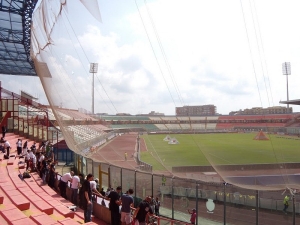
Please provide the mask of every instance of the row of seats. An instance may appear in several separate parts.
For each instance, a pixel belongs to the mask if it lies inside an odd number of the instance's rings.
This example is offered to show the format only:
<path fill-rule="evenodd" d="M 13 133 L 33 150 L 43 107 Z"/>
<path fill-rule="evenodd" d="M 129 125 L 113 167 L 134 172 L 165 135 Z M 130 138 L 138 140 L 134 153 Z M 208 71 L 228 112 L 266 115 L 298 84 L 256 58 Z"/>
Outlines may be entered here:
<path fill-rule="evenodd" d="M 8 160 L 3 159 L 3 153 L 0 153 L 0 224 L 8 224 L 17 225 L 30 224 L 56 225 L 60 224 L 71 225 L 81 223 L 83 223 L 84 218 L 83 211 L 80 209 L 74 212 L 70 209 L 73 204 L 63 198 L 47 185 L 43 184 L 42 180 L 37 173 L 31 173 L 31 178 L 22 179 L 18 176 L 25 171 L 23 158 L 16 157 L 16 156 L 13 150 Z M 95 224 L 97 223 L 91 222 L 85 224 Z"/>

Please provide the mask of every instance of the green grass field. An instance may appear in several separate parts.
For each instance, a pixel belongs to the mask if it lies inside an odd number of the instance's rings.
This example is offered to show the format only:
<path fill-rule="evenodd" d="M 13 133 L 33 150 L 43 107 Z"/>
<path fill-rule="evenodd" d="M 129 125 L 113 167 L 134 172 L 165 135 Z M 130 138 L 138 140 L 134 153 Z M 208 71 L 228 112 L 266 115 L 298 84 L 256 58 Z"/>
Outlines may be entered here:
<path fill-rule="evenodd" d="M 258 141 L 253 139 L 256 135 L 256 133 L 243 133 L 225 134 L 221 134 L 172 134 L 171 137 L 175 137 L 180 143 L 176 145 L 172 145 L 162 139 L 166 138 L 166 134 L 160 135 L 142 135 L 141 138 L 145 141 L 148 151 L 141 153 L 141 159 L 153 166 L 154 170 L 164 170 L 164 167 L 170 168 L 173 166 L 185 166 L 192 165 L 201 166 L 210 165 L 210 162 L 215 165 L 257 164 L 270 163 L 300 162 L 300 140 L 296 137 L 289 139 L 285 137 L 281 138 L 275 135 L 267 135 L 271 139 Z"/>

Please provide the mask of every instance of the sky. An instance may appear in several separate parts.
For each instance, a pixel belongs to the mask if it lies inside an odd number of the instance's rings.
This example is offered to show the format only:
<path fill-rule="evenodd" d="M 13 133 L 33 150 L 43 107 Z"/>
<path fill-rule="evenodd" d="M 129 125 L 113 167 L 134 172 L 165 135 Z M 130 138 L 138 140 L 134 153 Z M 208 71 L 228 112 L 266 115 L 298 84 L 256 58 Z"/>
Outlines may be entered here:
<path fill-rule="evenodd" d="M 299 0 L 263 0 L 259 1 L 219 0 L 132 0 L 125 1 L 117 0 L 98 0 L 101 17 L 101 22 L 91 16 L 80 1 L 68 1 L 68 6 L 64 11 L 61 22 L 51 40 L 53 45 L 51 63 L 61 62 L 61 78 L 51 84 L 68 82 L 65 86 L 73 96 L 69 97 L 59 89 L 48 89 L 50 101 L 65 107 L 91 109 L 92 96 L 91 92 L 92 76 L 89 72 L 89 63 L 94 62 L 99 64 L 98 72 L 95 76 L 95 113 L 129 113 L 133 115 L 153 111 L 171 115 L 175 115 L 175 106 L 214 104 L 217 108 L 217 112 L 225 115 L 232 111 L 255 107 L 287 106 L 278 102 L 287 99 L 287 77 L 282 74 L 282 62 L 291 62 L 291 74 L 288 78 L 289 99 L 300 99 L 298 88 L 300 81 L 300 31 L 299 27 L 300 15 L 298 11 L 300 4 Z M 40 103 L 47 104 L 47 100 L 39 78 L 0 75 L 0 79 L 4 88 L 18 93 L 23 90 L 39 98 Z M 299 106 L 292 106 L 295 113 L 300 111 Z"/>

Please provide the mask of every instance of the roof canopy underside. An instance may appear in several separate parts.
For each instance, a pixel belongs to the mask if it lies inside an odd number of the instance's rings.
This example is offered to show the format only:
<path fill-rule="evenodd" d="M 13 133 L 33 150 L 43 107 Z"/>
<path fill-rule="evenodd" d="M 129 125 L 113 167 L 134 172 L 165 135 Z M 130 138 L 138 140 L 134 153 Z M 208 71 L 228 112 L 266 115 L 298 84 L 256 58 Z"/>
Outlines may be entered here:
<path fill-rule="evenodd" d="M 0 74 L 12 75 L 16 75 L 37 76 L 35 71 L 33 62 L 30 58 L 30 33 L 31 19 L 34 8 L 38 0 L 0 0 Z"/>

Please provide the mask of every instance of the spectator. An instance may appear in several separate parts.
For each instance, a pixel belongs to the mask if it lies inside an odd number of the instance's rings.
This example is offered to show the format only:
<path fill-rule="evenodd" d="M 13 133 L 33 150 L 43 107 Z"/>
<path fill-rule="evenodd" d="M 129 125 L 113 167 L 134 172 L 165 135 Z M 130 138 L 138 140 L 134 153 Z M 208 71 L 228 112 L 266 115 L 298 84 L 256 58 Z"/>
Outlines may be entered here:
<path fill-rule="evenodd" d="M 20 139 L 18 139 L 17 143 L 16 141 L 17 149 L 17 154 L 20 155 L 21 155 L 22 151 L 22 140 Z"/>
<path fill-rule="evenodd" d="M 108 196 L 110 193 L 111 189 L 109 188 L 108 187 L 106 193 L 105 191 L 105 196 Z"/>
<path fill-rule="evenodd" d="M 28 150 L 27 161 L 27 171 L 30 166 L 30 169 L 32 172 L 36 170 L 36 160 L 37 162 L 36 155 L 30 150 Z"/>
<path fill-rule="evenodd" d="M 150 206 L 152 210 L 153 213 L 155 209 L 155 200 L 153 196 L 149 196 L 151 197 Z"/>
<path fill-rule="evenodd" d="M 152 199 L 149 195 L 146 199 L 141 202 L 135 211 L 133 217 L 136 221 L 137 219 L 139 223 L 139 225 L 144 225 L 148 224 L 146 220 L 148 219 L 149 215 L 152 215 L 153 213 L 153 212 L 150 206 L 150 203 Z"/>
<path fill-rule="evenodd" d="M 6 127 L 3 125 L 2 128 L 2 138 L 5 138 L 5 135 L 7 131 Z"/>
<path fill-rule="evenodd" d="M 73 174 L 74 176 L 74 172 L 72 171 L 68 173 L 65 173 L 61 178 L 59 183 L 59 187 L 61 195 L 63 198 L 67 199 L 66 190 L 68 181 L 71 181 L 72 179 Z"/>
<path fill-rule="evenodd" d="M 160 200 L 159 202 L 158 197 L 156 197 L 155 202 L 155 215 L 158 216 L 159 216 Z"/>
<path fill-rule="evenodd" d="M 26 155 L 27 153 L 27 151 L 28 141 L 25 141 L 23 145 L 23 155 Z"/>
<path fill-rule="evenodd" d="M 1 142 L 0 147 L 0 152 L 5 153 L 5 150 L 3 144 Z"/>
<path fill-rule="evenodd" d="M 55 171 L 55 164 L 53 161 L 50 165 L 49 172 L 49 177 L 48 186 L 52 188 L 55 188 L 56 172 Z"/>
<path fill-rule="evenodd" d="M 10 144 L 6 139 L 4 143 L 4 148 L 6 149 L 6 153 L 7 157 L 8 158 L 10 154 L 10 148 L 11 148 Z"/>
<path fill-rule="evenodd" d="M 106 195 L 105 190 L 104 192 L 104 188 L 101 188 L 100 194 L 104 196 Z"/>
<path fill-rule="evenodd" d="M 35 155 L 36 151 L 36 142 L 34 142 L 32 146 L 31 145 L 30 149 Z"/>
<path fill-rule="evenodd" d="M 133 207 L 134 200 L 133 199 L 132 194 L 134 193 L 133 189 L 129 189 L 125 195 L 124 193 L 121 197 L 122 208 L 121 209 L 121 219 L 122 225 L 127 225 L 131 224 L 132 220 L 131 213 L 131 207 Z"/>
<path fill-rule="evenodd" d="M 90 180 L 90 184 L 93 196 L 93 200 L 97 201 L 96 200 L 96 199 L 95 195 L 100 197 L 103 198 L 105 197 L 100 193 L 98 192 L 97 187 L 97 177 L 95 180 L 91 181 Z"/>
<path fill-rule="evenodd" d="M 48 174 L 49 170 L 49 164 L 48 166 L 47 162 L 46 159 L 42 160 L 41 164 L 40 173 L 40 175 L 41 179 L 42 177 L 43 183 L 44 185 L 46 182 L 46 178 Z"/>
<path fill-rule="evenodd" d="M 84 221 L 85 223 L 93 221 L 92 220 L 92 217 L 91 219 L 92 213 L 93 204 L 92 201 L 92 191 L 90 185 L 90 181 L 94 180 L 93 179 L 93 175 L 92 174 L 88 174 L 86 180 L 85 180 L 81 189 L 80 202 L 81 200 L 82 207 L 84 211 Z"/>
<path fill-rule="evenodd" d="M 44 153 L 40 153 L 39 156 L 38 162 L 38 166 L 37 167 L 41 174 L 42 163 L 45 159 Z"/>
<path fill-rule="evenodd" d="M 82 174 L 77 175 L 79 176 L 75 175 L 73 176 L 71 184 L 71 188 L 72 192 L 71 197 L 71 202 L 75 205 L 77 206 L 78 191 L 81 185 L 80 184 L 80 179 L 83 177 Z"/>
<path fill-rule="evenodd" d="M 188 213 L 191 214 L 190 220 L 191 224 L 195 224 L 196 222 L 197 214 L 196 213 L 196 209 L 194 209 L 196 208 L 192 209 L 192 213 L 188 208 Z"/>
<path fill-rule="evenodd" d="M 122 189 L 121 186 L 118 186 L 116 190 L 117 191 L 110 191 L 109 195 L 104 199 L 109 200 L 110 200 L 109 207 L 109 208 L 111 212 L 111 225 L 119 225 L 120 221 L 120 216 L 119 207 L 121 203 L 120 199 L 120 195 L 119 195 Z"/>

